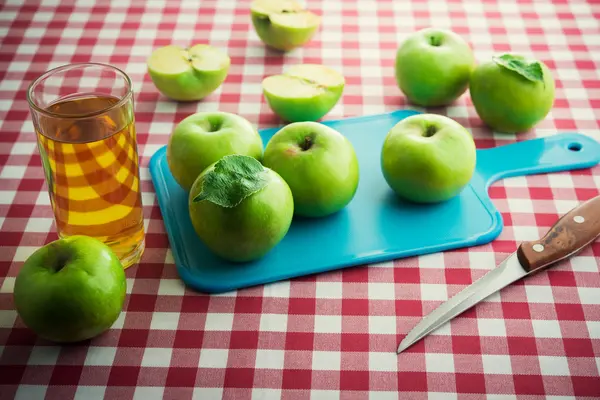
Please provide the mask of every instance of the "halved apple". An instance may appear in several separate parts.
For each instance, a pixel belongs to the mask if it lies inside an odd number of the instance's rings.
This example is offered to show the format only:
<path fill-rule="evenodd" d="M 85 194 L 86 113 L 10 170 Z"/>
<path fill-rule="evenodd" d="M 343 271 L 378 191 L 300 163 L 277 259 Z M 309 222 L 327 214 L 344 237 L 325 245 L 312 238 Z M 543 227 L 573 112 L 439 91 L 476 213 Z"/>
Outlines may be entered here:
<path fill-rule="evenodd" d="M 302 64 L 292 66 L 283 74 L 269 76 L 262 81 L 263 93 L 271 109 L 279 116 L 288 122 L 311 121 L 317 121 L 325 115 L 337 104 L 344 90 L 345 82 L 344 76 L 332 68 L 319 64 Z"/>
<path fill-rule="evenodd" d="M 181 101 L 195 101 L 200 100 L 214 92 L 223 82 L 227 76 L 230 65 L 230 57 L 225 52 L 207 44 L 197 44 L 188 48 L 172 45 L 165 46 L 157 49 L 152 53 L 147 62 L 148 72 L 156 88 L 164 95 L 174 100 Z"/>
<path fill-rule="evenodd" d="M 251 19 L 256 32 L 260 39 L 267 45 L 275 49 L 283 51 L 288 51 L 301 46 L 310 41 L 320 26 L 321 17 L 314 13 L 303 8 L 300 4 L 293 0 L 254 0 L 251 5 Z"/>

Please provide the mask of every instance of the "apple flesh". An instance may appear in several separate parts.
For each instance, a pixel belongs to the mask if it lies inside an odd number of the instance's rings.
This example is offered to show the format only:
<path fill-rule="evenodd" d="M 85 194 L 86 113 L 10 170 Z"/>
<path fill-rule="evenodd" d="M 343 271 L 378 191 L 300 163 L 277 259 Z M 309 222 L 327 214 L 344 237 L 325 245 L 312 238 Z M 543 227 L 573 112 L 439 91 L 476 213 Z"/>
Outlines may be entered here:
<path fill-rule="evenodd" d="M 531 129 L 547 116 L 553 105 L 555 93 L 555 82 L 549 69 L 543 62 L 534 60 L 526 60 L 523 56 L 509 54 L 532 69 L 534 64 L 538 62 L 541 79 L 529 79 L 514 70 L 508 68 L 493 60 L 482 63 L 474 71 L 470 80 L 470 96 L 477 113 L 484 123 L 497 132 L 508 133 L 518 133 Z"/>
<path fill-rule="evenodd" d="M 263 164 L 275 171 L 287 182 L 293 194 L 295 215 L 307 217 L 324 217 L 339 211 L 348 205 L 356 193 L 359 181 L 359 166 L 357 157 L 352 144 L 347 138 L 333 128 L 317 122 L 307 121 L 291 123 L 285 126 L 272 136 L 267 144 L 264 154 Z"/>
<path fill-rule="evenodd" d="M 435 203 L 449 200 L 459 194 L 472 178 L 476 164 L 476 148 L 471 134 L 459 123 L 445 116 L 433 114 L 418 114 L 406 118 L 397 123 L 388 133 L 383 144 L 381 156 L 381 165 L 384 178 L 393 191 L 401 198 L 417 203 Z"/>
<path fill-rule="evenodd" d="M 263 166 L 257 161 L 264 184 L 261 189 L 249 195 L 236 204 L 225 205 L 206 199 L 195 201 L 194 199 L 202 193 L 208 174 L 212 173 L 221 161 L 230 159 L 231 157 L 242 158 L 247 156 L 234 155 L 225 157 L 202 172 L 194 183 L 189 194 L 189 215 L 195 231 L 202 242 L 216 255 L 228 261 L 239 263 L 254 261 L 263 257 L 275 247 L 286 235 L 292 222 L 294 204 L 289 186 L 277 173 Z M 234 196 L 247 188 L 248 180 L 237 177 L 231 180 L 221 179 L 223 189 L 229 192 L 229 196 L 223 195 L 221 199 L 230 200 L 234 191 Z M 247 169 L 247 164 L 239 170 Z"/>
<path fill-rule="evenodd" d="M 262 81 L 263 93 L 269 106 L 279 117 L 288 122 L 317 121 L 329 112 L 338 102 L 343 92 L 345 85 L 345 79 L 340 73 L 326 66 L 317 64 L 302 64 L 292 66 L 283 74 L 269 76 Z"/>
<path fill-rule="evenodd" d="M 224 112 L 200 112 L 191 115 L 179 122 L 170 136 L 166 153 L 168 166 L 175 180 L 185 191 L 189 191 L 195 180 L 201 172 L 224 156 L 232 154 L 248 155 L 261 161 L 263 153 L 263 142 L 255 127 L 245 118 L 236 114 Z"/>
<path fill-rule="evenodd" d="M 453 102 L 461 96 L 468 88 L 470 75 L 475 65 L 475 61 L 473 53 L 467 42 L 457 34 L 451 31 L 443 29 L 425 28 L 410 35 L 405 39 L 397 50 L 395 62 L 395 76 L 398 87 L 405 95 L 410 102 L 418 106 L 429 107 L 444 106 Z"/>
<path fill-rule="evenodd" d="M 177 101 L 198 101 L 213 93 L 224 81 L 227 77 L 230 65 L 230 57 L 221 50 L 206 44 L 198 44 L 188 48 L 184 48 L 174 45 L 165 46 L 157 49 L 152 53 L 147 62 L 148 72 L 154 85 L 164 96 Z"/>
<path fill-rule="evenodd" d="M 109 247 L 97 239 L 86 236 L 71 236 L 51 242 L 38 249 L 25 261 L 16 278 L 13 296 L 16 309 L 23 322 L 40 337 L 55 342 L 77 342 L 93 338 L 111 327 L 121 313 L 126 294 L 126 282 L 124 269 L 118 258 Z"/>
<path fill-rule="evenodd" d="M 251 18 L 255 31 L 263 43 L 274 49 L 286 52 L 302 46 L 309 42 L 315 34 L 320 26 L 321 18 L 312 12 L 304 9 L 300 4 L 292 0 L 254 0 L 251 5 Z"/>

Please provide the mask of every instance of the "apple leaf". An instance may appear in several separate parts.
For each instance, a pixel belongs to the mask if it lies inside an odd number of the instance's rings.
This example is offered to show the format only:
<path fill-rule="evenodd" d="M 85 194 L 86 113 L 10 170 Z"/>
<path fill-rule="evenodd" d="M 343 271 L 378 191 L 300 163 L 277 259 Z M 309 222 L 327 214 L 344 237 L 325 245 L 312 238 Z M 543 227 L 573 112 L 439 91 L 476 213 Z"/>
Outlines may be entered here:
<path fill-rule="evenodd" d="M 527 62 L 523 57 L 516 55 L 508 54 L 504 54 L 500 56 L 493 56 L 493 60 L 499 65 L 508 69 L 516 72 L 527 79 L 534 82 L 539 81 L 543 82 L 543 69 L 538 61 Z"/>
<path fill-rule="evenodd" d="M 249 196 L 259 191 L 268 184 L 266 170 L 260 162 L 253 157 L 235 154 L 222 157 L 215 165 L 214 168 L 205 175 L 203 179 L 201 192 L 193 198 L 193 202 L 197 202 L 205 200 L 226 208 L 231 208 L 236 206 Z"/>

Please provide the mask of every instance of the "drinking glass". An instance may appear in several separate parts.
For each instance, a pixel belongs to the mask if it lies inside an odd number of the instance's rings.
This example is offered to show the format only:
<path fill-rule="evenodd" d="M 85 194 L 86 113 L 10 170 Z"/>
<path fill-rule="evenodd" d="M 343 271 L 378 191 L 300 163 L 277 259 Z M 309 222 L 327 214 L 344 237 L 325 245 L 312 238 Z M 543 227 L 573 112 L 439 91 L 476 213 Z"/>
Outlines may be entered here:
<path fill-rule="evenodd" d="M 84 235 L 96 238 L 110 246 L 126 268 L 138 261 L 144 250 L 145 237 L 139 173 L 139 164 L 135 124 L 133 95 L 130 78 L 121 70 L 112 66 L 98 63 L 68 64 L 48 71 L 36 79 L 28 88 L 27 95 L 37 139 L 37 146 L 40 154 L 58 235 L 62 238 L 74 235 Z"/>

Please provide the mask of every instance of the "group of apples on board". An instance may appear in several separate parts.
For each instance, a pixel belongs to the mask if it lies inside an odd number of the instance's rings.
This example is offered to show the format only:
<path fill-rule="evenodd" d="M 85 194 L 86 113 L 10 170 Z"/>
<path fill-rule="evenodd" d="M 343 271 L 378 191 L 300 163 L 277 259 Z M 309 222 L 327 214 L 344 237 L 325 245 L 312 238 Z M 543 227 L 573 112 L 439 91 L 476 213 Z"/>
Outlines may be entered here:
<path fill-rule="evenodd" d="M 289 67 L 285 73 L 266 77 L 262 82 L 263 95 L 271 109 L 288 123 L 271 138 L 264 149 L 260 135 L 247 119 L 239 115 L 222 112 L 198 112 L 183 119 L 172 132 L 167 148 L 168 166 L 175 180 L 189 195 L 189 214 L 197 235 L 214 253 L 229 261 L 246 262 L 261 258 L 283 239 L 290 227 L 293 215 L 316 218 L 335 213 L 348 205 L 358 189 L 359 166 L 352 143 L 339 132 L 317 121 L 329 112 L 341 98 L 345 84 L 343 75 L 328 66 L 316 64 L 300 64 Z M 554 80 L 543 62 L 510 53 L 493 56 L 491 60 L 478 64 L 468 43 L 454 32 L 444 29 L 424 28 L 408 36 L 398 48 L 395 63 L 395 76 L 398 87 L 411 103 L 423 107 L 437 107 L 451 104 L 468 90 L 477 113 L 488 126 L 497 132 L 516 133 L 530 129 L 546 117 L 554 102 Z M 443 115 L 422 113 L 401 120 L 387 133 L 381 150 L 381 169 L 387 183 L 401 198 L 420 203 L 432 203 L 445 201 L 457 195 L 470 181 L 476 165 L 476 149 L 472 136 L 461 124 Z M 186 49 L 173 45 L 155 49 L 148 61 L 148 72 L 156 88 L 164 95 L 176 101 L 197 101 L 214 92 L 226 80 L 231 60 L 225 52 L 206 44 L 198 44 Z M 320 26 L 321 18 L 292 0 L 255 0 L 251 6 L 251 19 L 259 38 L 268 46 L 281 51 L 288 51 L 303 45 L 314 36 Z"/>

